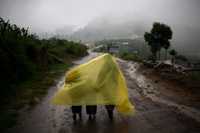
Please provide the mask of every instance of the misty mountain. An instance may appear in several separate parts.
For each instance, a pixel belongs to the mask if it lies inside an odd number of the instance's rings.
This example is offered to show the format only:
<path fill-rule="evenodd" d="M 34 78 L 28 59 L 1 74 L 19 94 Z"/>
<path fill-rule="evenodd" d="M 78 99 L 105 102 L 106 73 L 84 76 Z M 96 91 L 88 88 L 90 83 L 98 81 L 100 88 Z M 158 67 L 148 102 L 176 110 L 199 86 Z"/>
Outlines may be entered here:
<path fill-rule="evenodd" d="M 107 39 L 107 40 L 112 39 L 133 39 L 139 37 L 143 37 L 144 33 L 152 28 L 152 25 L 155 20 L 150 19 L 146 17 L 136 16 L 138 15 L 133 16 L 129 15 L 129 17 L 125 16 L 113 17 L 115 16 L 105 16 L 97 18 L 89 23 L 83 28 L 78 30 L 72 34 L 72 38 L 78 40 L 87 41 L 85 42 L 92 41 L 97 41 Z M 200 38 L 200 28 L 189 23 L 182 24 L 178 24 L 172 21 L 168 22 L 162 22 L 160 23 L 164 23 L 168 25 L 172 28 L 173 34 L 173 38 L 171 42 L 172 47 L 176 49 L 182 54 L 199 56 L 200 57 L 198 54 L 200 50 L 200 44 L 199 46 Z"/>
<path fill-rule="evenodd" d="M 49 38 L 54 37 L 62 39 L 70 39 L 71 36 L 74 32 L 76 28 L 76 26 L 71 25 L 68 25 L 58 28 L 51 32 L 45 32 L 39 33 L 39 36 L 42 38 Z"/>
<path fill-rule="evenodd" d="M 74 30 L 75 30 L 76 26 L 70 25 L 66 25 L 66 26 L 59 28 L 58 27 L 55 31 L 55 34 L 60 35 L 68 35 L 68 36 L 73 34 Z"/>
<path fill-rule="evenodd" d="M 136 17 L 127 18 L 123 17 L 112 17 L 105 16 L 97 18 L 96 19 L 87 24 L 84 28 L 80 29 L 73 34 L 72 37 L 72 38 L 77 39 L 79 39 L 83 41 L 97 41 L 105 39 L 119 39 L 126 38 L 133 39 L 139 36 L 143 36 L 144 32 L 148 29 L 148 26 L 147 21 L 141 20 Z"/>
<path fill-rule="evenodd" d="M 53 37 L 62 38 L 73 40 L 80 40 L 84 42 L 93 42 L 102 40 L 107 39 L 105 40 L 116 39 L 133 39 L 139 37 L 143 37 L 143 36 L 146 31 L 150 31 L 152 27 L 153 22 L 156 21 L 163 23 L 164 23 L 170 26 L 173 32 L 173 39 L 171 40 L 171 44 L 172 48 L 175 48 L 179 53 L 190 56 L 196 56 L 200 57 L 199 50 L 200 52 L 200 44 L 199 46 L 200 38 L 200 27 L 192 24 L 193 23 L 184 23 L 180 24 L 173 21 L 155 20 L 142 16 L 134 14 L 124 15 L 117 15 L 119 16 L 107 14 L 109 15 L 99 17 L 89 22 L 85 27 L 77 29 L 77 27 L 73 26 L 65 26 L 54 31 L 56 32 L 52 33 L 44 34 L 49 37 Z"/>

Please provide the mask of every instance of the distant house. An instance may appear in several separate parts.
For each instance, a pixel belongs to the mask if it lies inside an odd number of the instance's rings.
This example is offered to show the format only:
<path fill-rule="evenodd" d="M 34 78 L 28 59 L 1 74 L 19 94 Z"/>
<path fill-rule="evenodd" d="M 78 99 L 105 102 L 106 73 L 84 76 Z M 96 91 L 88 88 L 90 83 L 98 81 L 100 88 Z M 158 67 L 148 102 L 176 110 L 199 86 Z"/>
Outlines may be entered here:
<path fill-rule="evenodd" d="M 123 42 L 120 44 L 125 45 L 129 45 L 129 42 Z"/>
<path fill-rule="evenodd" d="M 114 54 L 127 53 L 132 53 L 139 54 L 143 43 L 140 41 L 128 39 L 118 39 L 116 40 L 105 40 L 97 42 L 98 45 L 102 45 L 105 47 L 101 48 L 99 48 L 100 50 L 98 51 L 102 51 L 107 52 Z"/>
<path fill-rule="evenodd" d="M 120 44 L 120 52 L 128 52 L 138 54 L 138 50 L 135 48 L 133 44 L 129 44 L 128 42 L 123 42 L 121 46 Z"/>
<path fill-rule="evenodd" d="M 125 41 L 123 42 L 112 42 L 112 45 L 109 46 L 108 52 L 112 54 L 119 54 L 121 52 L 131 52 L 137 54 L 138 54 L 138 52 L 134 47 L 133 45 L 129 44 L 130 43 Z"/>
<path fill-rule="evenodd" d="M 117 45 L 113 45 L 115 46 L 111 46 L 109 49 L 109 53 L 114 54 L 118 54 L 119 52 L 119 46 Z"/>

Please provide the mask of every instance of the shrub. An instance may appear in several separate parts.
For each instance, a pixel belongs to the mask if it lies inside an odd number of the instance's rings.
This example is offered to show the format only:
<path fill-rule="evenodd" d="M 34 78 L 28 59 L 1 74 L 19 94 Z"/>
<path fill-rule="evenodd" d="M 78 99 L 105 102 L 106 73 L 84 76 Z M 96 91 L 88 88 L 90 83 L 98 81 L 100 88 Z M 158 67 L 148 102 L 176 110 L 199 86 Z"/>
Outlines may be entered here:
<path fill-rule="evenodd" d="M 35 34 L 30 34 L 26 28 L 20 28 L 16 25 L 4 20 L 0 17 L 0 59 L 1 63 L 0 68 L 0 80 L 1 92 L 6 92 L 0 94 L 3 95 L 10 91 L 12 87 L 25 80 L 31 77 L 35 73 L 39 71 L 42 72 L 48 71 L 49 67 L 53 64 L 64 61 L 65 58 L 74 57 L 79 57 L 87 54 L 87 47 L 82 44 L 70 41 L 53 38 L 47 39 L 49 40 L 44 39 L 42 40 L 38 38 Z"/>
<path fill-rule="evenodd" d="M 139 56 L 133 53 L 128 52 L 124 52 L 119 54 L 120 58 L 127 60 L 133 60 L 131 61 L 141 62 L 142 60 Z"/>

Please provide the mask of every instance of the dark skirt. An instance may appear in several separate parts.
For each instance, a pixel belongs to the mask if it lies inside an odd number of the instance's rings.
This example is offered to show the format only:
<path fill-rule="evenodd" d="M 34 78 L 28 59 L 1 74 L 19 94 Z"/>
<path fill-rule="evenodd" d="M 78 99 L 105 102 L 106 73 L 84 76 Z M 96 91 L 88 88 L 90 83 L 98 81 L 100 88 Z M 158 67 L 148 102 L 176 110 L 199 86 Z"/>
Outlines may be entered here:
<path fill-rule="evenodd" d="M 82 107 L 83 106 L 73 106 L 71 107 L 72 113 L 81 113 Z"/>
<path fill-rule="evenodd" d="M 87 105 L 86 108 L 86 113 L 89 114 L 96 114 L 97 110 L 97 106 L 95 105 Z"/>

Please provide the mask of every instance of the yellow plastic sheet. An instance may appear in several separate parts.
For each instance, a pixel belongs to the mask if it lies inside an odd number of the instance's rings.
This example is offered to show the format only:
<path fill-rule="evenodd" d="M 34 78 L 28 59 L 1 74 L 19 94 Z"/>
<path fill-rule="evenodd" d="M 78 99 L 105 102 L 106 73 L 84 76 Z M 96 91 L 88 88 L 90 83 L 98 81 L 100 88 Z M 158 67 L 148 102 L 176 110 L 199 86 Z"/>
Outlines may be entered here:
<path fill-rule="evenodd" d="M 65 83 L 62 88 L 58 90 L 58 91 L 55 95 L 52 100 L 52 103 L 58 105 L 115 105 L 118 111 L 119 112 L 126 115 L 129 115 L 133 113 L 134 109 L 133 105 L 130 102 L 128 98 L 128 93 L 126 83 L 121 71 L 120 70 L 114 58 L 114 57 L 109 54 L 104 54 L 84 64 L 78 66 L 74 68 L 66 74 Z"/>

